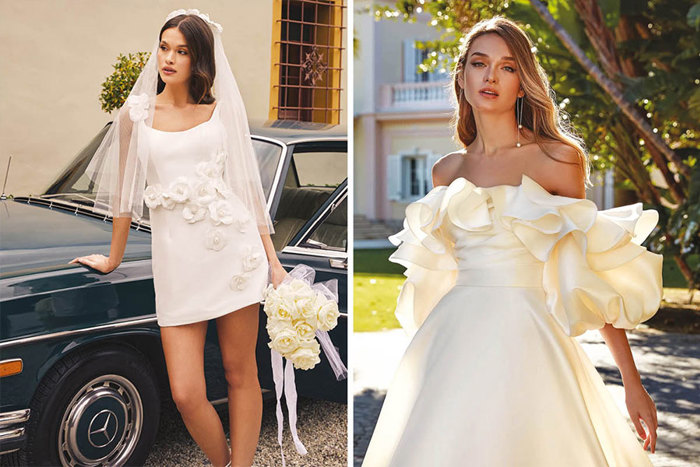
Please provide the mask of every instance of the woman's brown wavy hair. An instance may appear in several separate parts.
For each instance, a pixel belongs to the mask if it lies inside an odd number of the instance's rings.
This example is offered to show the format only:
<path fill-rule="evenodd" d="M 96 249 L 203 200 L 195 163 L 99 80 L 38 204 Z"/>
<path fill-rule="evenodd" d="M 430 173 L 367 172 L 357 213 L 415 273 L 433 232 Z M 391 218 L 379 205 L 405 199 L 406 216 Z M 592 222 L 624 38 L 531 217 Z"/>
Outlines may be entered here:
<path fill-rule="evenodd" d="M 182 33 L 186 40 L 191 58 L 191 74 L 189 82 L 189 93 L 196 103 L 212 104 L 215 100 L 211 92 L 215 76 L 214 39 L 213 34 L 208 24 L 202 19 L 195 15 L 178 15 L 167 21 L 160 30 L 159 39 L 162 39 L 162 35 L 165 30 L 175 27 Z M 166 85 L 158 74 L 157 94 L 161 93 Z"/>
<path fill-rule="evenodd" d="M 457 80 L 458 75 L 463 72 L 470 49 L 475 39 L 485 34 L 494 33 L 501 37 L 507 44 L 515 59 L 521 86 L 524 92 L 522 108 L 522 126 L 532 131 L 535 141 L 546 155 L 560 162 L 566 162 L 555 158 L 543 147 L 543 143 L 559 141 L 575 149 L 578 154 L 585 176 L 585 184 L 591 185 L 589 161 L 581 138 L 575 134 L 565 114 L 554 101 L 554 93 L 549 84 L 548 78 L 544 70 L 535 58 L 533 44 L 525 32 L 514 21 L 498 16 L 477 23 L 467 34 L 453 72 L 453 87 L 457 104 L 453 119 L 456 137 L 464 147 L 475 141 L 477 130 L 471 105 L 467 101 Z M 516 122 L 518 116 L 516 108 Z"/>

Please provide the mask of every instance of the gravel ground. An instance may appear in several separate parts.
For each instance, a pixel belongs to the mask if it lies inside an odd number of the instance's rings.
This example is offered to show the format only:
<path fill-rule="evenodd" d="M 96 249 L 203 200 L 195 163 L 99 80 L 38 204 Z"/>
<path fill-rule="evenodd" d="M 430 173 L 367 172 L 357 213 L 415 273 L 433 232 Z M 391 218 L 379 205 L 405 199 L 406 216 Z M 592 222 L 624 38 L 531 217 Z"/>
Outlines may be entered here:
<path fill-rule="evenodd" d="M 286 406 L 283 399 L 282 404 L 285 418 L 284 437 L 284 452 L 287 466 L 330 466 L 346 467 L 348 446 L 347 437 L 347 404 L 309 399 L 300 397 L 297 406 L 298 418 L 297 427 L 300 439 L 308 451 L 307 456 L 302 456 L 297 453 L 293 444 L 289 430 Z M 210 465 L 204 454 L 192 439 L 176 409 L 173 407 L 162 413 L 158 436 L 145 465 L 162 467 L 173 466 L 188 466 Z M 277 441 L 277 426 L 275 414 L 275 399 L 264 400 L 261 434 L 254 462 L 256 467 L 282 466 L 280 450 Z M 226 405 L 221 405 L 216 407 L 228 438 L 228 414 Z"/>
<path fill-rule="evenodd" d="M 627 332 L 631 347 L 644 384 L 657 406 L 659 426 L 656 453 L 649 456 L 655 467 L 683 467 L 700 466 L 700 335 L 661 332 L 653 329 L 646 329 L 642 326 L 639 331 Z M 354 442 L 353 461 L 355 467 L 359 467 L 365 454 L 389 384 L 408 341 L 403 331 L 398 329 L 381 332 L 355 333 L 353 339 Z M 627 414 L 624 402 L 624 391 L 617 368 L 605 343 L 598 332 L 587 332 L 578 339 L 587 354 L 598 370 L 621 412 Z"/>

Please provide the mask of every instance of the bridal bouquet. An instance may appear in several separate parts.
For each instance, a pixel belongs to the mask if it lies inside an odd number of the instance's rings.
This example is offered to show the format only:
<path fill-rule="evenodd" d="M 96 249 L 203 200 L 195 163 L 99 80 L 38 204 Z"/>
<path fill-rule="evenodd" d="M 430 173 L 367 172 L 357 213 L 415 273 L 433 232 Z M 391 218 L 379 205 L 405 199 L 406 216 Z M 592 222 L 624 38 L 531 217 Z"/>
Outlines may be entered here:
<path fill-rule="evenodd" d="M 294 368 L 305 370 L 312 369 L 320 360 L 320 346 L 316 338 L 317 331 L 329 331 L 337 325 L 339 314 L 337 299 L 337 280 L 313 284 L 314 270 L 308 266 L 301 264 L 295 267 L 276 289 L 270 283 L 264 291 L 264 310 L 267 316 L 267 329 L 270 340 L 268 346 L 292 362 Z"/>
<path fill-rule="evenodd" d="M 287 466 L 282 446 L 283 430 L 283 415 L 281 405 L 281 397 L 284 392 L 289 414 L 290 429 L 295 447 L 299 454 L 304 455 L 308 452 L 299 438 L 296 427 L 296 405 L 297 397 L 294 376 L 294 368 L 306 370 L 310 369 L 320 362 L 320 350 L 322 349 L 338 381 L 347 378 L 347 370 L 337 350 L 333 345 L 327 333 L 337 325 L 339 315 L 337 285 L 337 279 L 314 284 L 315 271 L 307 265 L 301 264 L 293 268 L 281 283 L 275 288 L 270 285 L 264 290 L 264 311 L 267 316 L 267 329 L 270 340 L 271 363 L 276 396 L 276 413 L 278 428 L 278 441 L 282 458 L 282 467 Z M 287 363 L 283 366 L 283 358 L 287 358 Z"/>

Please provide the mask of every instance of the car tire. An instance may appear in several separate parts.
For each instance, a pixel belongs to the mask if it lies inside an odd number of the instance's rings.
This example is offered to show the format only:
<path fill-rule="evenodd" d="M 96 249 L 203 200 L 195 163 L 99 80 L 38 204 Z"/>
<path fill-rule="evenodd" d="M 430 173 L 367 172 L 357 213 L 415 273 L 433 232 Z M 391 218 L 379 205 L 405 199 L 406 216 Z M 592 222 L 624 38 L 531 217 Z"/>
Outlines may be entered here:
<path fill-rule="evenodd" d="M 26 465 L 143 465 L 156 436 L 160 415 L 160 396 L 156 377 L 145 355 L 128 347 L 110 345 L 110 346 L 77 351 L 56 363 L 42 380 L 30 404 L 31 414 L 27 426 L 27 445 L 20 453 Z"/>

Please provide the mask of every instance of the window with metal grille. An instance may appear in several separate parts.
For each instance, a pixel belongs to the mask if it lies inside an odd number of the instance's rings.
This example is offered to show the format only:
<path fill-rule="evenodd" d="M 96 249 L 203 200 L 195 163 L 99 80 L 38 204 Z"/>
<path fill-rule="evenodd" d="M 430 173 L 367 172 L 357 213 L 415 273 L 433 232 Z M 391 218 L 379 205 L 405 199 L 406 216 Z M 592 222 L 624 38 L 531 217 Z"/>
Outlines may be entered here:
<path fill-rule="evenodd" d="M 336 124 L 340 123 L 340 105 L 342 58 L 344 48 L 342 43 L 344 0 L 275 0 L 274 4 L 273 59 L 270 119 L 278 121 L 297 121 Z"/>

